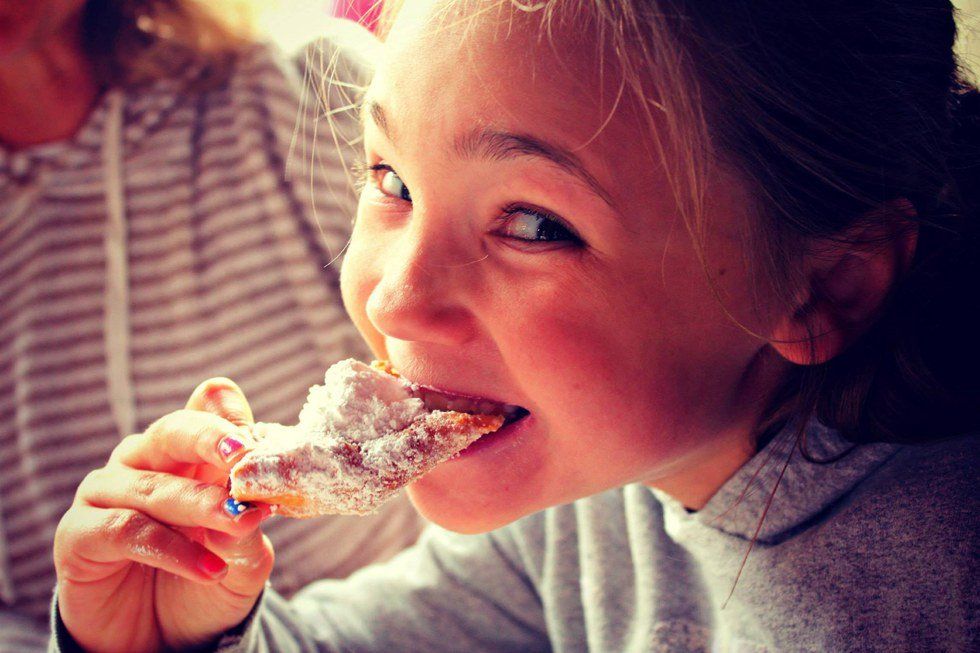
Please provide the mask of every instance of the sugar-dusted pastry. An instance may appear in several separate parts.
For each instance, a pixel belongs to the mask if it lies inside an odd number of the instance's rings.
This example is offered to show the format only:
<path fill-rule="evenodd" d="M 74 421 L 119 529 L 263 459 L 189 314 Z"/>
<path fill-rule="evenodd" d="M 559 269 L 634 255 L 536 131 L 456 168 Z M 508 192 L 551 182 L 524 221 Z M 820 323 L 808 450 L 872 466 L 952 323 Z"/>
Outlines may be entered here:
<path fill-rule="evenodd" d="M 521 416 L 523 409 L 486 400 L 450 395 L 408 382 L 384 362 L 376 362 L 369 366 L 351 358 L 334 364 L 325 374 L 324 384 L 312 387 L 296 426 L 260 423 L 253 427 L 256 444 L 231 471 L 231 494 L 236 500 L 272 503 L 279 514 L 294 517 L 310 517 L 323 514 L 364 514 L 372 512 L 401 488 L 467 447 L 478 438 Z"/>

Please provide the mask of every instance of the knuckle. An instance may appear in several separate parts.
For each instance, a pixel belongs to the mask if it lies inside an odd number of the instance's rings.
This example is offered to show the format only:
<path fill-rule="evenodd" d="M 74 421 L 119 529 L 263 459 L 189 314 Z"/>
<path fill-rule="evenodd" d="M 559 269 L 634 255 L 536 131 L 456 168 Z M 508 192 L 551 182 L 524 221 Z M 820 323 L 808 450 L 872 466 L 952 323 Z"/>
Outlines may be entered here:
<path fill-rule="evenodd" d="M 171 433 L 180 429 L 183 424 L 189 419 L 193 417 L 193 412 L 185 409 L 179 409 L 165 415 L 153 422 L 146 430 L 144 435 L 153 438 L 165 437 Z"/>
<path fill-rule="evenodd" d="M 133 542 L 142 540 L 151 526 L 149 518 L 136 510 L 119 510 L 110 512 L 106 519 L 104 529 L 110 536 L 121 542 Z"/>
<path fill-rule="evenodd" d="M 147 433 L 155 437 L 165 437 L 174 432 L 181 430 L 188 421 L 193 419 L 193 412 L 185 409 L 180 409 L 166 415 L 155 422 L 151 429 L 148 429 Z"/>
<path fill-rule="evenodd" d="M 143 434 L 132 434 L 124 437 L 113 450 L 110 456 L 110 461 L 114 461 L 127 454 L 131 451 L 138 447 L 143 438 Z M 153 425 L 146 430 L 149 432 Z"/>
<path fill-rule="evenodd" d="M 212 438 L 220 436 L 215 432 L 211 424 L 200 419 L 195 423 L 194 427 L 191 431 L 192 436 L 195 441 L 201 441 L 206 440 L 210 437 Z"/>
<path fill-rule="evenodd" d="M 173 412 L 164 415 L 155 420 L 145 429 L 144 434 L 148 436 L 166 431 L 169 423 L 173 418 L 174 414 Z"/>
<path fill-rule="evenodd" d="M 155 552 L 164 552 L 171 551 L 181 543 L 181 537 L 175 532 L 167 528 L 161 527 L 143 529 L 143 534 L 138 543 L 144 551 L 148 549 Z"/>
<path fill-rule="evenodd" d="M 156 474 L 150 473 L 140 473 L 133 478 L 131 488 L 131 492 L 143 502 L 150 502 L 159 493 L 160 487 L 159 478 Z"/>
<path fill-rule="evenodd" d="M 205 506 L 210 510 L 221 510 L 221 503 L 224 497 L 223 489 L 218 486 L 204 482 L 200 482 L 188 488 L 186 491 L 189 500 L 198 505 Z"/>
<path fill-rule="evenodd" d="M 59 521 L 58 525 L 55 532 L 53 543 L 54 556 L 56 564 L 61 560 L 63 560 L 72 549 L 72 544 L 79 536 L 78 511 L 73 508 L 69 508 Z"/>
<path fill-rule="evenodd" d="M 74 555 L 75 547 L 65 546 L 56 546 L 53 557 L 56 574 L 59 580 L 83 578 L 89 567 L 76 555 Z"/>
<path fill-rule="evenodd" d="M 104 471 L 103 467 L 89 471 L 83 478 L 76 490 L 76 496 L 81 497 L 89 496 L 95 493 L 100 486 Z"/>
<path fill-rule="evenodd" d="M 182 409 L 172 414 L 174 419 L 168 430 L 168 434 L 182 434 L 196 440 L 206 437 L 213 432 L 213 418 L 210 414 L 199 411 L 186 409 Z"/>
<path fill-rule="evenodd" d="M 177 439 L 183 441 L 186 437 L 197 438 L 203 433 L 208 433 L 210 423 L 205 413 L 186 409 L 181 409 L 165 416 L 165 422 L 161 422 L 152 432 L 148 430 L 147 435 L 156 441 L 161 442 Z"/>
<path fill-rule="evenodd" d="M 90 510 L 72 507 L 64 514 L 57 527 L 53 541 L 53 562 L 59 580 L 83 579 L 91 575 L 93 563 L 85 558 L 94 549 L 105 549 L 105 534 L 97 520 L 92 520 Z"/>

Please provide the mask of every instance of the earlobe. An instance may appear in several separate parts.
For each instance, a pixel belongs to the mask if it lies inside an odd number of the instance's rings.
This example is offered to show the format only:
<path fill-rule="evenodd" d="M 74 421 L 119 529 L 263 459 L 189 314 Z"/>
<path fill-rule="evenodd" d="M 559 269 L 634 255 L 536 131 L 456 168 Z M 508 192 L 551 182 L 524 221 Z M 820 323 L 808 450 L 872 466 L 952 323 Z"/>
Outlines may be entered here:
<path fill-rule="evenodd" d="M 828 361 L 844 350 L 849 343 L 846 330 L 835 319 L 835 311 L 810 303 L 801 306 L 791 315 L 784 318 L 773 331 L 770 344 L 785 360 L 798 365 L 817 365 Z"/>
<path fill-rule="evenodd" d="M 873 325 L 898 281 L 910 267 L 917 243 L 918 229 L 914 221 L 915 211 L 910 202 L 903 198 L 886 204 L 860 222 L 860 226 L 835 237 L 823 239 L 812 244 L 804 261 L 803 272 L 803 285 L 794 303 L 773 329 L 770 344 L 787 361 L 800 365 L 816 365 L 824 363 L 839 355 Z"/>

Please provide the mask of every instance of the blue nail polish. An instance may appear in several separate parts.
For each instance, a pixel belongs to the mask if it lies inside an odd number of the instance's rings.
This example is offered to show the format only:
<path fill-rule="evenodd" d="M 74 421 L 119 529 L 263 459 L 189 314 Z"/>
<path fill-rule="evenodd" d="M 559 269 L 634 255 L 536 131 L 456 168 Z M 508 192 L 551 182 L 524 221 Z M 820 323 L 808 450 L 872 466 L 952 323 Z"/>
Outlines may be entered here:
<path fill-rule="evenodd" d="M 229 498 L 224 501 L 223 506 L 224 509 L 227 514 L 232 517 L 237 517 L 253 507 L 252 505 L 246 502 L 239 502 L 233 498 Z"/>

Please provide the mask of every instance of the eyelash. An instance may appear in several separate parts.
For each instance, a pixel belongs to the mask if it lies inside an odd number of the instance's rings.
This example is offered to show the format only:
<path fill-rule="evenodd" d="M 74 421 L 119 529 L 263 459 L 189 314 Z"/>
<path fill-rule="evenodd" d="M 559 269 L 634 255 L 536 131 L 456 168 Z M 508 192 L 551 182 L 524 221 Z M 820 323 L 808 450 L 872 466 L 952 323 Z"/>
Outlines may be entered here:
<path fill-rule="evenodd" d="M 572 228 L 560 218 L 540 209 L 530 207 L 517 203 L 513 203 L 506 206 L 501 210 L 502 218 L 506 219 L 521 213 L 532 216 L 559 226 L 568 234 L 567 246 L 580 246 L 584 244 L 582 240 Z M 362 161 L 354 163 L 352 171 L 355 176 L 355 189 L 359 194 L 371 180 L 381 171 L 397 173 L 389 164 L 378 164 L 368 165 Z M 527 246 L 538 246 L 559 243 L 563 241 L 538 240 L 521 238 L 510 236 L 502 236 Z M 380 185 L 375 182 L 379 190 Z"/>
<path fill-rule="evenodd" d="M 351 167 L 351 173 L 354 178 L 354 187 L 357 194 L 362 192 L 368 181 L 370 174 L 378 166 L 369 166 L 363 161 L 357 160 Z"/>

